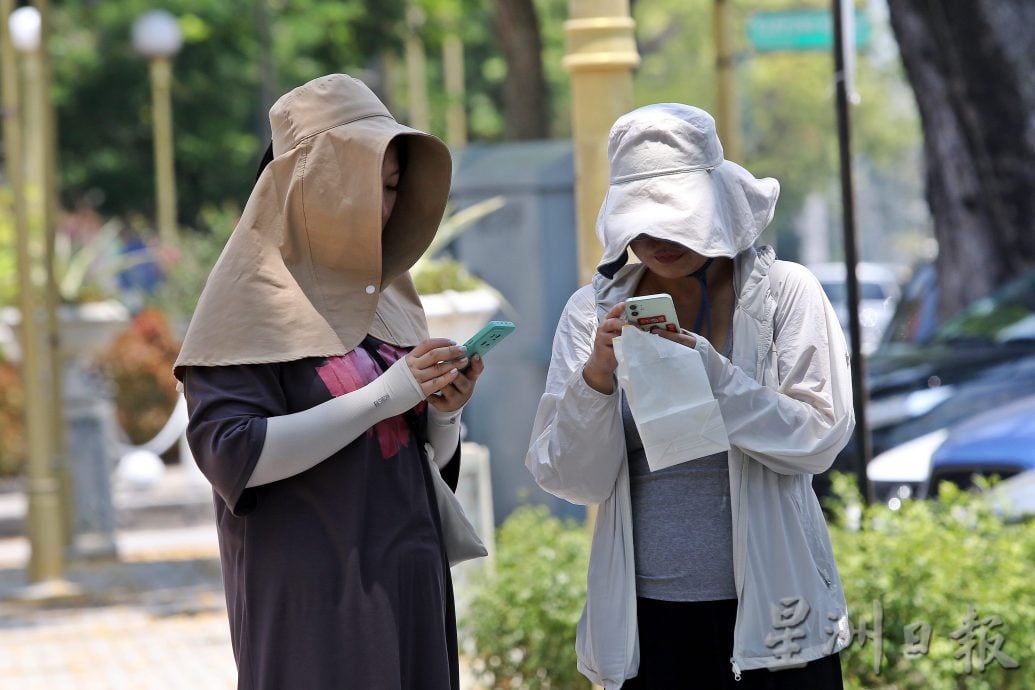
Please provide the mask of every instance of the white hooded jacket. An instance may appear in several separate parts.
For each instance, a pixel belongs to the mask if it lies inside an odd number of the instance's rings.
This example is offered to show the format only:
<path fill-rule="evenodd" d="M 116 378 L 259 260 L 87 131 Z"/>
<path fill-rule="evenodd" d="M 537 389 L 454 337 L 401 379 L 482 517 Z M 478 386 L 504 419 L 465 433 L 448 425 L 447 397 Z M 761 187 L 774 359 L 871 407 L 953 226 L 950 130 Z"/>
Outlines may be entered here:
<path fill-rule="evenodd" d="M 844 649 L 850 639 L 847 610 L 822 512 L 811 486 L 812 475 L 828 468 L 850 437 L 854 424 L 848 354 L 840 325 L 818 282 L 803 266 L 776 260 L 771 249 L 747 246 L 734 256 L 737 302 L 732 321 L 732 353 L 729 360 L 698 335 L 697 344 L 730 438 L 729 464 L 734 570 L 738 607 L 731 667 L 737 677 L 741 670 L 798 666 Z M 535 419 L 526 465 L 542 489 L 575 504 L 599 505 L 593 537 L 586 604 L 577 631 L 578 667 L 590 680 L 611 690 L 637 674 L 639 661 L 631 500 L 628 468 L 619 394 L 603 395 L 587 385 L 581 372 L 591 353 L 598 321 L 612 306 L 633 295 L 646 267 L 631 263 L 600 274 L 570 298 L 558 324 L 545 391 Z M 638 226 L 626 222 L 621 230 L 613 233 L 602 219 L 605 257 L 615 258 L 635 236 Z M 694 236 L 663 233 L 692 248 Z M 656 183 L 643 194 L 657 193 Z"/>

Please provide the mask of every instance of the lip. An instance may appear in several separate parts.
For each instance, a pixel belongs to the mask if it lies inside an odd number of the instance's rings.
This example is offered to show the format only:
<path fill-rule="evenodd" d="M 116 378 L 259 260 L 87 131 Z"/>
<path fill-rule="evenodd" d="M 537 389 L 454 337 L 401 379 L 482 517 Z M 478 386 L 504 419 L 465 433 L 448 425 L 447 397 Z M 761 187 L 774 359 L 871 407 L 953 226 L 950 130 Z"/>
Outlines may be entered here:
<path fill-rule="evenodd" d="M 654 259 L 660 263 L 667 264 L 673 263 L 683 256 L 684 252 L 660 252 L 654 254 Z"/>

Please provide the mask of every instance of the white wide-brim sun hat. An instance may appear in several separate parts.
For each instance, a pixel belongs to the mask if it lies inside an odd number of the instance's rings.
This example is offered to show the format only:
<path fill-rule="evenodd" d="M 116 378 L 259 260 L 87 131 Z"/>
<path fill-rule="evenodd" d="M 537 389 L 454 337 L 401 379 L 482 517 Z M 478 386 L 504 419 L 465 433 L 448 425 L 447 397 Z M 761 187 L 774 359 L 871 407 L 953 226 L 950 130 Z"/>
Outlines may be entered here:
<path fill-rule="evenodd" d="M 733 257 L 753 245 L 773 217 L 780 184 L 773 178 L 758 179 L 738 164 L 725 160 L 712 115 L 698 108 L 673 102 L 644 106 L 619 118 L 610 131 L 608 150 L 610 170 L 608 191 L 597 219 L 596 232 L 605 250 L 597 270 L 610 279 L 627 261 L 629 243 L 641 234 L 675 242 L 707 257 Z"/>

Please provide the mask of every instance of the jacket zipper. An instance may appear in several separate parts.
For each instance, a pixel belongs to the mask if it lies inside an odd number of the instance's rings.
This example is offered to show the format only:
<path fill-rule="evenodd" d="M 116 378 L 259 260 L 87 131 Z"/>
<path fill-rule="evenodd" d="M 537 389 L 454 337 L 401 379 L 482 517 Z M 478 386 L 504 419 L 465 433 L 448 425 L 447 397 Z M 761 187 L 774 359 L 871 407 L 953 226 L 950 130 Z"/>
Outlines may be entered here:
<path fill-rule="evenodd" d="M 734 680 L 738 682 L 741 681 L 741 671 L 738 664 L 732 656 L 730 662 L 732 667 L 732 671 L 734 675 Z"/>

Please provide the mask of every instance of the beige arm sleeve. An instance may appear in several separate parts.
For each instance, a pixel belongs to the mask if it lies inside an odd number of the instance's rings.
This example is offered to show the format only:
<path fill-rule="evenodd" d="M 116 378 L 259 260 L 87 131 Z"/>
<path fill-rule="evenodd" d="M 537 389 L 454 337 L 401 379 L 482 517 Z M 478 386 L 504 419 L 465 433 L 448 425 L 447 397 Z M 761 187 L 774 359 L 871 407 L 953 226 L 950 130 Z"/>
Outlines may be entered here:
<path fill-rule="evenodd" d="M 383 374 L 366 386 L 301 412 L 268 418 L 264 446 L 247 484 L 248 488 L 258 486 L 294 476 L 318 464 L 346 446 L 379 421 L 404 413 L 424 399 L 423 393 L 404 358 L 397 361 Z M 446 460 L 453 454 L 450 450 Z M 457 435 L 459 426 L 457 413 Z"/>
<path fill-rule="evenodd" d="M 460 420 L 462 409 L 451 412 L 441 412 L 429 405 L 428 410 L 428 441 L 432 448 L 432 457 L 436 465 L 441 469 L 447 464 L 453 456 L 460 441 L 461 424 Z"/>

